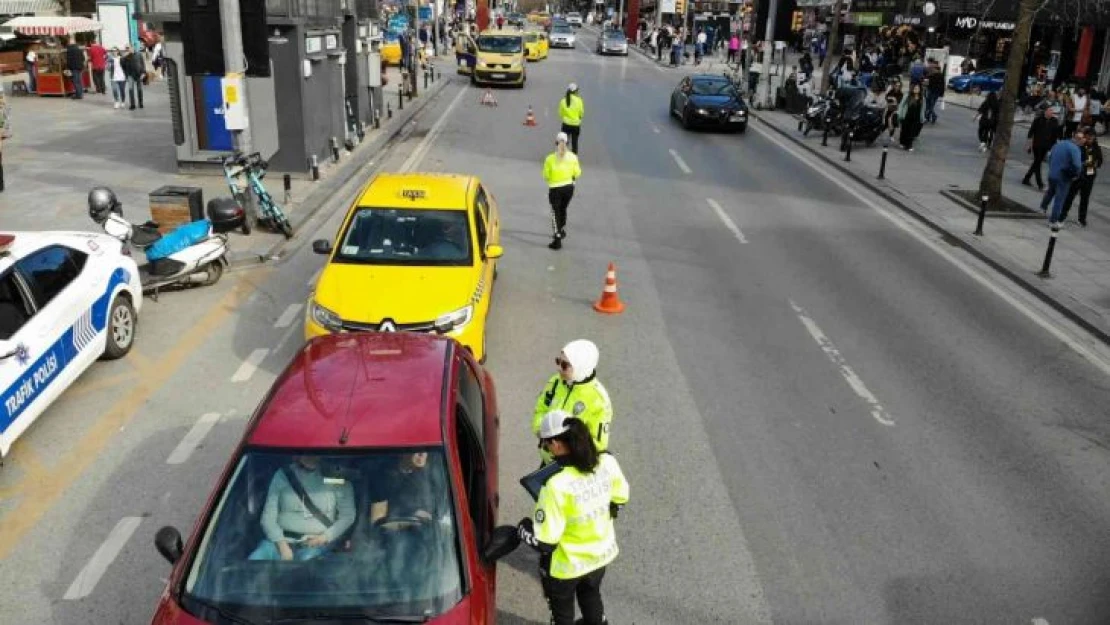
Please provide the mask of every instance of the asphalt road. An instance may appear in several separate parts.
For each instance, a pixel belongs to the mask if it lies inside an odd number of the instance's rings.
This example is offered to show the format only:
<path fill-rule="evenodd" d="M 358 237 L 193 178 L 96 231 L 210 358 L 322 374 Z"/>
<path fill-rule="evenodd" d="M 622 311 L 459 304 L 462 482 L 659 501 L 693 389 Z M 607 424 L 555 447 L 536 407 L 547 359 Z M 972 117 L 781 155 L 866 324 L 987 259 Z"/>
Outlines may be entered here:
<path fill-rule="evenodd" d="M 632 502 L 619 521 L 620 557 L 604 580 L 607 610 L 614 625 L 622 623 L 1110 623 L 1109 478 L 1110 359 L 1101 348 L 939 240 L 804 160 L 755 125 L 744 135 L 688 133 L 667 117 L 666 103 L 678 75 L 637 58 L 597 58 L 586 33 L 575 51 L 554 50 L 549 60 L 531 66 L 525 90 L 497 90 L 498 108 L 479 106 L 479 92 L 460 80 L 443 91 L 394 149 L 366 167 L 476 173 L 490 186 L 501 207 L 506 251 L 496 288 L 487 365 L 497 379 L 502 416 L 502 522 L 512 523 L 529 512 L 529 499 L 515 483 L 537 460 L 528 428 L 530 408 L 563 343 L 584 336 L 602 346 L 601 374 L 616 407 L 612 444 L 632 484 Z M 169 294 L 145 306 L 137 349 L 125 360 L 96 366 L 17 443 L 0 479 L 0 623 L 142 623 L 148 621 L 169 569 L 152 547 L 152 536 L 165 523 L 188 531 L 254 407 L 300 343 L 303 305 L 322 260 L 307 247 L 310 239 L 334 234 L 352 188 L 338 189 L 332 205 L 301 232 L 282 261 L 228 275 L 215 287 Z M 557 99 L 568 81 L 580 84 L 588 111 L 581 149 L 584 172 L 570 210 L 569 236 L 562 252 L 548 251 L 549 220 L 539 163 L 554 145 Z M 499 623 L 546 623 L 533 555 L 519 550 L 499 567 Z M 591 311 L 609 261 L 616 261 L 625 314 L 608 318 Z M 537 112 L 538 128 L 521 125 L 528 105 Z"/>

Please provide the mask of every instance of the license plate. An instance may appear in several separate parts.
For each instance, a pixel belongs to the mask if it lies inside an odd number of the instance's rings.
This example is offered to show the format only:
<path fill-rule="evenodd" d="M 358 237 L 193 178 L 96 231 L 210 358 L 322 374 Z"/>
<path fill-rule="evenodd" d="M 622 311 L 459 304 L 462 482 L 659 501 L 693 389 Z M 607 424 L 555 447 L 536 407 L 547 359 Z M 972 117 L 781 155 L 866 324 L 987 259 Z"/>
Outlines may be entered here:
<path fill-rule="evenodd" d="M 733 122 L 740 122 L 745 120 L 745 117 L 741 115 L 735 114 L 730 116 L 729 120 Z"/>
<path fill-rule="evenodd" d="M 506 75 L 502 73 L 493 73 L 495 74 L 491 74 L 491 78 L 496 79 L 502 79 L 506 78 Z"/>

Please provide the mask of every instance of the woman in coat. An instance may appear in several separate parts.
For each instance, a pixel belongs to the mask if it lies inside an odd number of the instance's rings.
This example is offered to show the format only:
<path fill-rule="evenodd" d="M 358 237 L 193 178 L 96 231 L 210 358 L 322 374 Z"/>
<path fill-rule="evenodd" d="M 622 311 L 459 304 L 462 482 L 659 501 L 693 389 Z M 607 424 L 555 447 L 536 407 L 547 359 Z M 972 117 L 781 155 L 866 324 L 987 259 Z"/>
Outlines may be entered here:
<path fill-rule="evenodd" d="M 901 146 L 912 153 L 914 141 L 923 127 L 925 116 L 925 106 L 921 83 L 912 83 L 909 92 L 903 98 L 898 109 L 898 117 L 901 128 L 899 139 Z"/>
<path fill-rule="evenodd" d="M 990 92 L 981 104 L 978 110 L 977 119 L 979 124 L 978 131 L 978 135 L 980 143 L 980 151 L 986 151 L 988 147 L 992 144 L 1000 113 L 999 108 L 999 100 L 996 92 Z"/>

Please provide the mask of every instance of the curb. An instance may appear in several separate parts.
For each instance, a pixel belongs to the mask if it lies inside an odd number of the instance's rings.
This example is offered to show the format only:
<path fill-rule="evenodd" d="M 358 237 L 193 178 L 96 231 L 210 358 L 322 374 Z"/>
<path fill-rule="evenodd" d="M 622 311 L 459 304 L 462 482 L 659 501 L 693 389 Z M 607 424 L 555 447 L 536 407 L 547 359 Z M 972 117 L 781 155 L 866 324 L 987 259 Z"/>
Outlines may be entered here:
<path fill-rule="evenodd" d="M 878 185 L 856 172 L 827 157 L 819 151 L 763 118 L 762 114 L 752 111 L 750 115 L 760 121 L 763 126 L 775 132 L 833 167 L 850 178 L 855 182 L 865 187 L 918 221 L 944 237 L 945 241 L 969 253 L 1095 337 L 1106 345 L 1110 347 L 1110 333 L 1091 322 L 1087 318 L 1066 305 L 1057 297 L 1028 280 L 1019 273 L 1007 267 L 987 252 L 970 244 L 959 236 L 924 215 L 899 198 L 889 189 Z"/>
<path fill-rule="evenodd" d="M 424 91 L 402 111 L 397 111 L 388 124 L 383 125 L 381 134 L 372 139 L 361 143 L 333 170 L 334 174 L 314 187 L 301 203 L 294 227 L 298 228 L 311 221 L 327 203 L 335 191 L 343 187 L 359 172 L 369 159 L 368 154 L 373 155 L 386 149 L 396 140 L 410 120 L 418 114 L 448 85 L 454 83 L 456 78 L 454 74 L 442 74 L 436 84 Z M 296 234 L 293 239 L 282 239 L 263 252 L 243 252 L 237 259 L 234 253 L 229 253 L 229 268 L 236 269 L 277 260 L 284 248 L 296 239 Z"/>

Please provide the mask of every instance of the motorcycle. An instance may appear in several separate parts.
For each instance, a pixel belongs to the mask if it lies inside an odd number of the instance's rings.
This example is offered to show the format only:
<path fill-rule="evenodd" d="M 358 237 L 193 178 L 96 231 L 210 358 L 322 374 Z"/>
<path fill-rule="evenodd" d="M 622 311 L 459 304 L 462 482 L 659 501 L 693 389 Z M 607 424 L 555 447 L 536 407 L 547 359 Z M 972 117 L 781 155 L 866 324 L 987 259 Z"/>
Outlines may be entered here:
<path fill-rule="evenodd" d="M 851 110 L 846 116 L 842 135 L 845 141 L 850 137 L 854 141 L 862 141 L 869 147 L 881 136 L 886 129 L 884 110 L 862 105 Z"/>
<path fill-rule="evenodd" d="M 825 96 L 813 96 L 803 116 L 803 136 L 807 136 L 811 130 L 823 131 L 827 126 L 832 134 L 836 134 L 839 130 L 839 126 L 841 117 L 840 104 L 831 89 Z"/>

